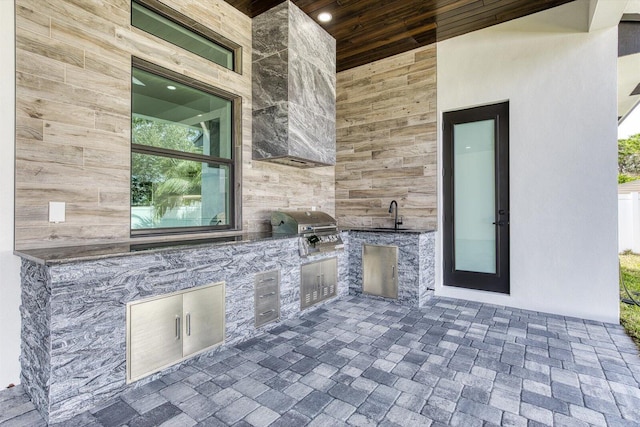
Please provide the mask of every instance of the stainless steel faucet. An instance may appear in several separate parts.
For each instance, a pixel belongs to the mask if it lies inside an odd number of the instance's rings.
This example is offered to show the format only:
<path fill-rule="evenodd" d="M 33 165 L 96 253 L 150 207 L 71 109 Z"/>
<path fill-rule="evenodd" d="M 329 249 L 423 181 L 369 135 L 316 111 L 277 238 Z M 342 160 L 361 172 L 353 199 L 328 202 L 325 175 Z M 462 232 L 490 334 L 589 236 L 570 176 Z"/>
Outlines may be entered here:
<path fill-rule="evenodd" d="M 395 204 L 395 213 L 394 226 L 394 230 L 397 230 L 399 225 L 403 224 L 402 220 L 402 216 L 399 221 L 398 218 L 398 205 L 396 201 L 392 200 L 390 204 L 388 212 L 391 213 L 393 212 L 393 208 Z"/>

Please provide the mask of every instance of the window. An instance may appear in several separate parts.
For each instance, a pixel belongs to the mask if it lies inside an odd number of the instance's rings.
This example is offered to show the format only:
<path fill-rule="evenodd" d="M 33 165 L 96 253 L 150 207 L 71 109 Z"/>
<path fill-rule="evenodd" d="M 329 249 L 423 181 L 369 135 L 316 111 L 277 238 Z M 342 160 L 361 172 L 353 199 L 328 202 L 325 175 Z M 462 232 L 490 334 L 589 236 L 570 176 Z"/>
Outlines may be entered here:
<path fill-rule="evenodd" d="M 168 7 L 156 0 L 136 0 L 132 2 L 131 17 L 131 24 L 138 28 L 164 40 L 231 70 L 240 71 L 240 62 L 241 51 L 240 46 L 223 37 L 188 17 Z"/>
<path fill-rule="evenodd" d="M 131 187 L 131 224 L 132 234 L 140 234 L 233 229 L 236 225 L 234 182 L 236 168 L 234 118 L 239 116 L 240 101 L 237 97 L 134 57 L 132 72 L 132 132 Z"/>

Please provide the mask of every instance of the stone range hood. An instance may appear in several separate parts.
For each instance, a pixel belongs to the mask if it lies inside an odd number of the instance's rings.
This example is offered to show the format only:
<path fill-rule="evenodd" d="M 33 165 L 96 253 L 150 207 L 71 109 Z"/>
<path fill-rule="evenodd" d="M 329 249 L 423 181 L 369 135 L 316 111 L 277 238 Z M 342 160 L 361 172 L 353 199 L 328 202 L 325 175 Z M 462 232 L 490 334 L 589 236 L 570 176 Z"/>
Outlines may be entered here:
<path fill-rule="evenodd" d="M 311 167 L 335 165 L 336 151 L 336 43 L 334 38 L 290 1 L 286 1 L 253 19 L 253 66 L 252 70 L 253 86 L 253 159 L 269 161 L 300 167 Z"/>

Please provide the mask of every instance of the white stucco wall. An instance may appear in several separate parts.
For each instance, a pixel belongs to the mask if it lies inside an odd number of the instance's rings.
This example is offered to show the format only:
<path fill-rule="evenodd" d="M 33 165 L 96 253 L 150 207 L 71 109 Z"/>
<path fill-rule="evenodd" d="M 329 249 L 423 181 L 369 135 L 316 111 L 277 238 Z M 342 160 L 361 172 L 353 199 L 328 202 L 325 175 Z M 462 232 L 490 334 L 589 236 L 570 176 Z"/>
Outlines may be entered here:
<path fill-rule="evenodd" d="M 510 113 L 511 295 L 504 295 L 442 286 L 441 248 L 438 253 L 436 294 L 527 309 L 618 323 L 617 199 L 616 182 L 617 150 L 616 81 L 617 27 L 587 33 L 588 2 L 575 2 L 534 15 L 438 43 L 437 50 L 438 108 L 440 120 L 443 112 L 510 100 Z M 439 139 L 441 157 L 442 134 Z"/>
<path fill-rule="evenodd" d="M 14 133 L 15 102 L 14 5 L 14 0 L 0 0 L 0 58 L 2 62 L 0 69 L 0 126 L 0 318 L 0 390 L 11 383 L 18 383 L 20 372 L 19 360 L 20 348 L 20 320 L 19 309 L 20 301 L 19 258 L 13 255 L 14 239 Z"/>

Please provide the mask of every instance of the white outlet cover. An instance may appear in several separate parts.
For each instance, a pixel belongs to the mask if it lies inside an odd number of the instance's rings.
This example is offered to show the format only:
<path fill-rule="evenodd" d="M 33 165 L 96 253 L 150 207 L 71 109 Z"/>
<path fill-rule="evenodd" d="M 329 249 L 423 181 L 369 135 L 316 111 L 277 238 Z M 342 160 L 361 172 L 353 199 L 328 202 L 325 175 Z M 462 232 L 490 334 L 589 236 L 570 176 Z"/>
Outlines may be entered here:
<path fill-rule="evenodd" d="M 56 223 L 65 222 L 66 206 L 66 202 L 49 202 L 49 222 Z"/>

